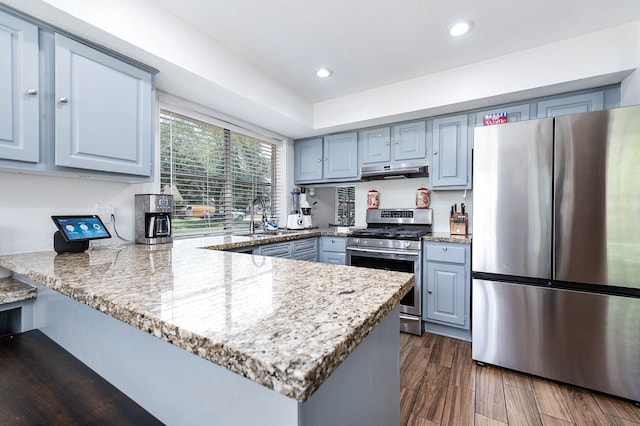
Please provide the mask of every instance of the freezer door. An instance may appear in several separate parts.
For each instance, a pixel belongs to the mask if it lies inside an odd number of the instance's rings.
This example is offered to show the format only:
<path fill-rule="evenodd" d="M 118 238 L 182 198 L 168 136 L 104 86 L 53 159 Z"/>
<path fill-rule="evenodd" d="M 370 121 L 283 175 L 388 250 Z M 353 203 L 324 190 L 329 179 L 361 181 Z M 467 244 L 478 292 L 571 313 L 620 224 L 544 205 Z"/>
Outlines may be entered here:
<path fill-rule="evenodd" d="M 554 275 L 555 280 L 640 289 L 640 245 L 637 240 L 640 233 L 640 106 L 557 117 L 555 131 L 554 235 L 555 256 Z"/>
<path fill-rule="evenodd" d="M 472 341 L 472 359 L 615 395 L 640 402 L 640 298 L 611 296 L 512 283 L 473 280 Z"/>
<path fill-rule="evenodd" d="M 473 231 L 472 260 L 473 270 L 479 272 L 546 279 L 551 279 L 552 193 L 553 118 L 475 128 L 474 140 L 473 185 Z"/>

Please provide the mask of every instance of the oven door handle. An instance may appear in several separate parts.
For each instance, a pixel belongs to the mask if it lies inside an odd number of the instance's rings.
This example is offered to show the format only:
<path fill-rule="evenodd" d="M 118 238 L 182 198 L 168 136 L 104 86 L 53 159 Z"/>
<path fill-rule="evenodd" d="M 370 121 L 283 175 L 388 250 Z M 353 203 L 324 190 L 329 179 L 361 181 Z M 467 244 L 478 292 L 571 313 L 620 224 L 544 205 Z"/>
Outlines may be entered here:
<path fill-rule="evenodd" d="M 406 251 L 383 250 L 377 249 L 357 248 L 355 247 L 347 247 L 346 250 L 348 251 L 357 252 L 376 253 L 381 255 L 390 254 L 395 255 L 406 256 L 419 257 L 421 252 L 417 251 L 410 252 Z"/>

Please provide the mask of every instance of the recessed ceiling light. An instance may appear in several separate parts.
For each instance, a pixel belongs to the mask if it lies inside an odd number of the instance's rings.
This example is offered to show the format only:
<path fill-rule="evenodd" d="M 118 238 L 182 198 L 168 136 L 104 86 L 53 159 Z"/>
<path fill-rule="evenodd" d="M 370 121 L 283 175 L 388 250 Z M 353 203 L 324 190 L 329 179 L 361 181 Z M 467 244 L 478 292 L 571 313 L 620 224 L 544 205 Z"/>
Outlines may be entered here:
<path fill-rule="evenodd" d="M 474 24 L 470 21 L 467 21 L 463 22 L 457 23 L 452 26 L 449 31 L 451 36 L 454 37 L 458 37 L 463 35 L 467 33 L 472 29 L 473 25 Z"/>
<path fill-rule="evenodd" d="M 333 71 L 329 69 L 325 68 L 321 68 L 316 71 L 316 76 L 320 78 L 325 78 L 331 76 L 333 73 Z"/>

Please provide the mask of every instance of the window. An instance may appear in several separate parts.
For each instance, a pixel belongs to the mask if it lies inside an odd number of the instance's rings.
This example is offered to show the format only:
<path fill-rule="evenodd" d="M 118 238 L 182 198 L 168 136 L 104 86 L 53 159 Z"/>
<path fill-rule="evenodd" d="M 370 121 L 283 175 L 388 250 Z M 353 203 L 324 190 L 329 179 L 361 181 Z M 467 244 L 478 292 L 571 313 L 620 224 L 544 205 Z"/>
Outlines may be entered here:
<path fill-rule="evenodd" d="M 269 218 L 278 216 L 278 186 L 277 175 L 280 146 L 264 140 L 204 121 L 162 109 L 160 113 L 160 180 L 163 191 L 174 196 L 173 235 L 211 233 L 226 234 L 239 231 L 248 231 L 251 217 L 251 205 L 253 200 L 258 199 L 264 203 L 256 203 L 254 214 L 256 225 L 260 224 L 263 215 Z"/>

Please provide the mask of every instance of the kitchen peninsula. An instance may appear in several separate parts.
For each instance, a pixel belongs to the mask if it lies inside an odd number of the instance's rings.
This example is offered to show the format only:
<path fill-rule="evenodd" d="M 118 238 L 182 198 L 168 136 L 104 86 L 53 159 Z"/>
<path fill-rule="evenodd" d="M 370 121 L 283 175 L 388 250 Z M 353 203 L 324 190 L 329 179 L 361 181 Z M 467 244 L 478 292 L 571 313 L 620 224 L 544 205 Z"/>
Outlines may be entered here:
<path fill-rule="evenodd" d="M 399 420 L 399 363 L 398 302 L 414 283 L 412 274 L 264 257 L 215 250 L 241 247 L 255 243 L 250 237 L 209 237 L 175 241 L 172 245 L 154 246 L 131 245 L 114 248 L 103 248 L 77 254 L 42 252 L 0 256 L 0 266 L 13 272 L 13 277 L 39 288 L 33 311 L 35 326 L 167 424 L 245 424 L 282 425 L 397 424 Z"/>

